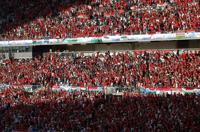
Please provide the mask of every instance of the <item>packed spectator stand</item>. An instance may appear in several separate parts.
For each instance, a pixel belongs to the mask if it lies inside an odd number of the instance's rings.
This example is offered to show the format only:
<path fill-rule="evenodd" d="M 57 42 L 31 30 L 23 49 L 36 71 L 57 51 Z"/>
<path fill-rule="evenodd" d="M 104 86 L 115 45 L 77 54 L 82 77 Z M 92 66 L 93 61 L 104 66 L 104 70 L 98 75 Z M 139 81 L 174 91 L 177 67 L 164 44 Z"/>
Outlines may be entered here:
<path fill-rule="evenodd" d="M 28 1 L 22 0 L 4 0 L 0 2 L 0 40 L 16 40 L 33 39 L 56 38 L 64 38 L 89 37 L 87 36 L 96 37 L 106 35 L 112 35 L 121 34 L 125 35 L 140 34 L 147 34 L 180 32 L 199 31 L 200 29 L 200 11 L 199 0 L 47 0 L 49 1 L 41 0 Z"/>
<path fill-rule="evenodd" d="M 112 86 L 125 87 L 129 86 L 136 87 L 140 86 L 147 87 L 164 88 L 169 87 L 174 89 L 183 87 L 188 88 L 196 88 L 200 86 L 200 50 L 137 50 L 135 51 L 118 51 L 97 52 L 85 54 L 86 53 L 76 53 L 54 52 L 45 54 L 44 56 L 31 59 L 13 60 L 4 60 L 0 65 L 0 84 L 9 84 L 9 88 L 0 89 L 0 131 L 4 132 L 9 131 L 34 132 L 35 131 L 49 131 L 53 132 L 62 131 L 130 131 L 160 131 L 164 132 L 177 131 L 189 131 L 193 132 L 200 131 L 200 97 L 194 94 L 176 95 L 145 95 L 141 94 L 125 93 L 121 96 L 106 95 L 102 92 L 74 91 L 76 92 L 58 91 L 52 91 L 51 87 L 55 84 L 64 83 L 73 86 Z M 40 84 L 44 87 L 31 92 L 25 91 L 21 86 L 27 84 Z"/>
<path fill-rule="evenodd" d="M 102 88 L 117 87 L 124 88 L 129 87 L 137 89 L 141 87 L 148 88 L 160 88 L 158 89 L 170 88 L 174 89 L 185 88 L 189 89 L 200 88 L 200 50 L 142 50 L 138 51 L 119 51 L 97 52 L 88 54 L 82 53 L 48 53 L 41 57 L 36 57 L 32 59 L 22 59 L 18 60 L 10 59 L 5 59 L 5 54 L 0 54 L 0 131 L 5 132 L 35 132 L 80 131 L 85 132 L 96 131 L 125 132 L 156 131 L 169 132 L 176 131 L 195 132 L 200 131 L 200 97 L 194 94 L 176 95 L 144 95 L 141 93 L 125 93 L 121 96 L 105 95 L 104 91 L 100 92 L 82 91 L 53 91 L 52 87 L 56 85 L 63 84 L 67 86 L 88 87 L 104 87 Z M 200 31 L 200 4 L 199 0 L 36 0 L 32 1 L 22 0 L 4 0 L 0 2 L 0 41 L 9 40 L 17 40 L 55 38 L 100 37 L 106 35 L 124 35 L 145 34 L 168 33 Z M 33 92 L 29 92 L 24 89 L 23 85 L 41 86 L 41 89 L 37 89 Z"/>
<path fill-rule="evenodd" d="M 75 93 L 59 92 L 53 93 L 46 89 L 40 90 L 33 94 L 29 94 L 20 89 L 12 88 L 4 90 L 5 96 L 0 98 L 0 131 L 4 132 L 11 131 L 28 132 L 49 131 L 54 132 L 63 131 L 81 131 L 85 132 L 100 131 L 98 132 L 107 131 L 115 132 L 120 131 L 125 132 L 144 131 L 169 132 L 173 131 L 192 132 L 196 132 L 200 131 L 200 97 L 195 95 L 172 95 L 160 96 L 156 95 L 140 96 L 125 96 L 121 97 L 111 96 L 104 97 L 102 93 L 94 93 L 89 96 L 88 93 L 83 92 L 79 93 Z"/>
<path fill-rule="evenodd" d="M 86 55 L 83 53 L 75 53 L 67 54 L 60 52 L 56 53 L 54 52 L 45 54 L 44 57 L 36 57 L 32 59 L 10 60 L 5 60 L 1 63 L 0 74 L 0 84 L 17 85 L 42 85 L 46 87 L 51 87 L 56 84 L 65 84 L 69 86 L 74 86 L 89 87 L 93 86 L 100 87 L 107 87 L 111 86 L 124 87 L 141 87 L 139 86 L 150 88 L 200 88 L 200 50 L 149 50 L 145 51 L 141 50 L 137 51 L 138 50 L 134 51 L 108 52 L 103 53 L 97 52 L 91 53 L 90 55 Z"/>

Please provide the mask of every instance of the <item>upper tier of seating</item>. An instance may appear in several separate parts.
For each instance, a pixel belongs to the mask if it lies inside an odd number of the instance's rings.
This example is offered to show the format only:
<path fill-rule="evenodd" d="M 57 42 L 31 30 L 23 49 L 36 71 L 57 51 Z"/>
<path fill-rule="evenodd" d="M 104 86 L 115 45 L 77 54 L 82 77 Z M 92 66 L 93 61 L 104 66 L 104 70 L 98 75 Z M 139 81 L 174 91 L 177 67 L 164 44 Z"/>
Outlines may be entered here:
<path fill-rule="evenodd" d="M 183 31 L 200 31 L 200 11 L 199 0 L 28 0 L 4 0 L 0 2 L 0 40 L 13 40 L 53 38 L 66 38 L 77 37 L 98 36 L 118 34 L 144 34 L 165 33 Z"/>

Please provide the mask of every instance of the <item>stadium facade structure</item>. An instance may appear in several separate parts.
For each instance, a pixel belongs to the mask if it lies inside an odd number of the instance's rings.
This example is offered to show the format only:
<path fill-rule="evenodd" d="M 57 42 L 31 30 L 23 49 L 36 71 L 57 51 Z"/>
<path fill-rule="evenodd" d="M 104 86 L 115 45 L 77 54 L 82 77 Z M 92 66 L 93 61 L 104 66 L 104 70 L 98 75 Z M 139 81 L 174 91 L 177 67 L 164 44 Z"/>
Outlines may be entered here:
<path fill-rule="evenodd" d="M 22 59 L 31 58 L 40 55 L 40 57 L 43 53 L 50 52 L 60 51 L 71 52 L 84 52 L 105 51 L 109 51 L 116 50 L 114 51 L 127 50 L 135 50 L 156 49 L 193 49 L 200 48 L 200 36 L 199 39 L 184 39 L 178 40 L 180 39 L 172 40 L 153 41 L 149 40 L 128 42 L 120 42 L 122 41 L 116 42 L 108 42 L 82 43 L 56 43 L 48 44 L 42 43 L 34 45 L 20 45 L 19 43 L 14 45 L 4 45 L 2 40 L 0 42 L 3 45 L 0 45 L 0 54 L 3 54 L 5 59 L 7 58 Z"/>

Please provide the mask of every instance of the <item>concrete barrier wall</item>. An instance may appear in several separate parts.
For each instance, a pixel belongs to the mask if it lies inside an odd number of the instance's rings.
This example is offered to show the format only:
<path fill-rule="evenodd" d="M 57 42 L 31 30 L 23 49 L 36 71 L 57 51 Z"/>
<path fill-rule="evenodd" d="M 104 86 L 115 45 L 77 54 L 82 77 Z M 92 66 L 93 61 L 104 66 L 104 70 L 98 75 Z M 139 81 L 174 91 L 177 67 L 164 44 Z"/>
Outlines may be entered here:
<path fill-rule="evenodd" d="M 5 49 L 7 48 L 0 48 L 0 52 L 5 53 L 7 53 L 6 58 L 9 58 L 9 54 L 8 51 L 11 51 L 14 58 L 19 58 L 17 59 L 24 58 L 31 58 L 34 56 L 41 55 L 45 52 L 49 52 L 49 51 L 51 48 L 53 52 L 58 51 L 67 51 L 71 52 L 76 51 L 74 52 L 91 51 L 89 52 L 98 51 L 103 51 L 122 50 L 136 50 L 159 49 L 176 49 L 189 48 L 191 49 L 196 48 L 200 48 L 200 40 L 192 40 L 190 41 L 173 41 L 153 42 L 140 42 L 128 43 L 124 43 L 104 44 L 91 44 L 79 45 L 81 44 L 75 45 L 55 45 L 47 46 L 49 45 L 43 46 L 35 46 L 32 48 L 27 52 L 21 51 L 23 52 L 17 52 L 18 47 L 9 47 L 6 51 Z"/>
<path fill-rule="evenodd" d="M 101 50 L 105 51 L 112 50 L 133 50 L 135 45 L 130 43 L 118 43 L 114 44 L 103 44 L 95 45 L 95 50 L 97 51 L 101 51 Z"/>
<path fill-rule="evenodd" d="M 189 41 L 189 48 L 200 48 L 200 40 L 192 40 L 194 41 Z"/>
<path fill-rule="evenodd" d="M 151 42 L 137 43 L 135 45 L 135 49 L 176 49 L 177 47 L 177 42 L 175 41 L 166 41 L 164 42 Z"/>
<path fill-rule="evenodd" d="M 32 52 L 21 52 L 17 53 L 13 53 L 13 57 L 16 59 L 20 59 L 24 58 L 29 59 L 27 58 L 32 58 Z"/>

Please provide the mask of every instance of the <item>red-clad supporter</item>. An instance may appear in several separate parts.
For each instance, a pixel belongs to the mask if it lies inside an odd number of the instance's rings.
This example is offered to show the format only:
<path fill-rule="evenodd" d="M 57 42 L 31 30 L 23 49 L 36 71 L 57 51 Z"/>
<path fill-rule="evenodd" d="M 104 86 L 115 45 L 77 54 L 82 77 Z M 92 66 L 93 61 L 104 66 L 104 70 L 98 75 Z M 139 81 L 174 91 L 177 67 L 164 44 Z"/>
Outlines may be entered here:
<path fill-rule="evenodd" d="M 122 34 L 128 35 L 133 34 L 146 34 L 180 32 L 199 31 L 200 26 L 199 7 L 199 0 L 146 0 L 141 1 L 135 0 L 86 0 L 85 1 L 79 0 L 53 0 L 45 1 L 37 0 L 33 1 L 9 0 L 5 0 L 0 3 L 1 8 L 0 21 L 0 37 L 2 40 L 35 39 L 54 38 L 87 37 L 89 36 L 96 37 L 105 35 Z"/>

